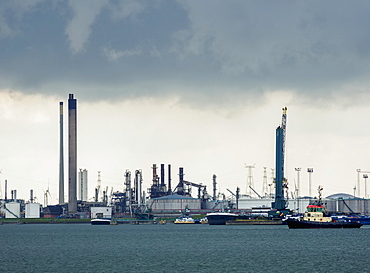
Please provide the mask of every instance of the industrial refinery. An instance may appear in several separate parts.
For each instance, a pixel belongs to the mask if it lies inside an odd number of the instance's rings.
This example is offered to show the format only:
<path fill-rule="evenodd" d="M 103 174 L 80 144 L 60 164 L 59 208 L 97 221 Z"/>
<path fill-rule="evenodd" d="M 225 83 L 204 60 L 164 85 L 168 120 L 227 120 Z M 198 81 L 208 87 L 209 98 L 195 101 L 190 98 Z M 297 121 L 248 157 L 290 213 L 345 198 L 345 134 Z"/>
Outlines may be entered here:
<path fill-rule="evenodd" d="M 179 167 L 174 170 L 177 175 L 172 175 L 173 169 L 171 164 L 155 163 L 144 168 L 151 168 L 151 185 L 147 189 L 143 187 L 143 174 L 142 169 L 125 171 L 123 176 L 122 187 L 117 190 L 105 188 L 101 185 L 101 175 L 99 171 L 94 197 L 88 195 L 88 170 L 77 167 L 77 126 L 77 101 L 73 94 L 69 94 L 68 101 L 68 172 L 68 183 L 65 183 L 64 131 L 64 111 L 63 102 L 59 102 L 59 185 L 58 204 L 48 205 L 48 189 L 44 195 L 44 205 L 36 202 L 31 188 L 29 200 L 17 198 L 17 190 L 12 190 L 8 197 L 7 180 L 5 180 L 5 196 L 0 201 L 0 218 L 51 218 L 74 219 L 106 218 L 146 220 L 161 219 L 174 219 L 186 213 L 202 217 L 208 213 L 226 211 L 238 214 L 264 216 L 268 218 L 278 218 L 291 213 L 303 213 L 307 205 L 312 201 L 310 180 L 310 196 L 300 196 L 299 189 L 299 175 L 302 168 L 296 168 L 298 187 L 293 191 L 289 191 L 288 182 L 285 176 L 284 166 L 287 116 L 287 107 L 282 108 L 282 122 L 276 129 L 275 142 L 275 167 L 270 183 L 267 182 L 267 170 L 264 166 L 263 181 L 264 192 L 260 195 L 252 183 L 252 166 L 246 166 L 248 170 L 247 188 L 249 192 L 242 193 L 239 186 L 234 190 L 228 189 L 229 195 L 220 192 L 217 186 L 217 174 L 209 174 L 213 184 L 209 186 L 195 181 L 184 180 L 184 167 Z M 368 199 L 358 198 L 350 195 L 338 194 L 327 197 L 323 200 L 330 212 L 334 213 L 367 215 L 369 211 Z M 313 170 L 309 168 L 307 172 L 312 175 Z M 68 202 L 64 197 L 68 192 Z"/>

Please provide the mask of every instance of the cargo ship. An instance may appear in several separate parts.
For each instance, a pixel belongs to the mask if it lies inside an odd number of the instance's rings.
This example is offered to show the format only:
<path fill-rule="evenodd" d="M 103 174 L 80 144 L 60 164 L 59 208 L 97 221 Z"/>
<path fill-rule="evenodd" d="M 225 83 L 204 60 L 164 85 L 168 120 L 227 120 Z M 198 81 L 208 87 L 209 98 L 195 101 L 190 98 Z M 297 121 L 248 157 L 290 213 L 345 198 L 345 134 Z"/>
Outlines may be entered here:
<path fill-rule="evenodd" d="M 240 215 L 236 214 L 227 212 L 216 212 L 214 213 L 208 213 L 206 216 L 207 220 L 209 225 L 227 225 L 225 224 L 229 221 L 235 221 L 238 217 Z"/>

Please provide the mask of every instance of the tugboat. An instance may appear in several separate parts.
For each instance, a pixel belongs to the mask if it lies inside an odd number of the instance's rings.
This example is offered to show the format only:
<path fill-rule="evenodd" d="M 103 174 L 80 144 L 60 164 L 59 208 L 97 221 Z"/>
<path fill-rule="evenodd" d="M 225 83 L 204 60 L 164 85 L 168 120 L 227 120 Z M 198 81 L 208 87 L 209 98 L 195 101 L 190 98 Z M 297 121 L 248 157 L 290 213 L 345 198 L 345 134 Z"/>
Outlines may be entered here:
<path fill-rule="evenodd" d="M 345 221 L 347 220 L 339 221 L 333 220 L 331 216 L 326 213 L 326 210 L 322 203 L 321 198 L 321 193 L 323 189 L 320 185 L 318 188 L 319 196 L 319 200 L 314 203 L 307 206 L 307 210 L 302 218 L 298 219 L 290 218 L 285 221 L 290 229 L 307 229 L 330 228 L 360 228 L 362 225 L 359 221 Z"/>

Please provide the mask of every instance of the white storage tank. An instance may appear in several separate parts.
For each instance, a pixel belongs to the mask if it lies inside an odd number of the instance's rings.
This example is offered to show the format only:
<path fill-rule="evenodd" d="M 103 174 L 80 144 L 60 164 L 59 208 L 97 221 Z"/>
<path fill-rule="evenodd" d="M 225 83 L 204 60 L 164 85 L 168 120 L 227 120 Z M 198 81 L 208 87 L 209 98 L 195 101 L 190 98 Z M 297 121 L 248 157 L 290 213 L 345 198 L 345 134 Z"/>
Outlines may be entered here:
<path fill-rule="evenodd" d="M 25 206 L 25 218 L 40 218 L 40 204 L 38 203 L 27 203 Z"/>
<path fill-rule="evenodd" d="M 20 218 L 20 203 L 16 202 L 9 202 L 4 204 L 5 208 L 5 218 Z"/>
<path fill-rule="evenodd" d="M 175 211 L 187 209 L 192 210 L 200 210 L 201 208 L 201 199 L 184 196 L 175 194 L 171 195 L 150 199 L 148 202 L 149 207 L 151 207 L 153 211 Z"/>

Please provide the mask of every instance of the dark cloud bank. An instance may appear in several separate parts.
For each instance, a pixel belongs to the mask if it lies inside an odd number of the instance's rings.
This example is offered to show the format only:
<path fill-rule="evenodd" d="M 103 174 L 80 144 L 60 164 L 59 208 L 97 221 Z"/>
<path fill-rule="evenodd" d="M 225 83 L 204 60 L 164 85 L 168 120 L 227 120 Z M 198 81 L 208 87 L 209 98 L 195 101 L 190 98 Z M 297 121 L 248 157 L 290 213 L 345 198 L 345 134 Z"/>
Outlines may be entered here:
<path fill-rule="evenodd" d="M 291 90 L 305 94 L 322 95 L 349 90 L 353 86 L 364 92 L 368 92 L 370 37 L 366 28 L 370 25 L 370 3 L 366 1 L 347 2 L 343 1 L 269 1 L 265 2 L 255 1 L 110 1 L 27 1 L 3 1 L 0 5 L 0 88 L 21 90 L 25 92 L 60 93 L 78 91 L 81 97 L 92 99 L 150 96 L 166 93 L 197 93 L 204 97 L 222 97 L 226 94 L 260 93 L 269 90 Z"/>

